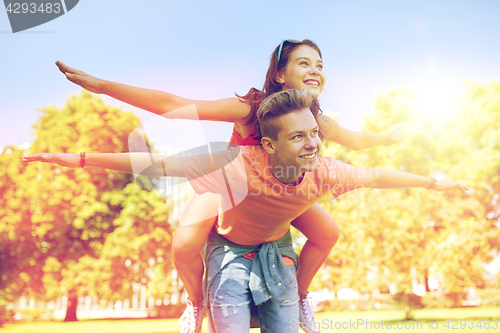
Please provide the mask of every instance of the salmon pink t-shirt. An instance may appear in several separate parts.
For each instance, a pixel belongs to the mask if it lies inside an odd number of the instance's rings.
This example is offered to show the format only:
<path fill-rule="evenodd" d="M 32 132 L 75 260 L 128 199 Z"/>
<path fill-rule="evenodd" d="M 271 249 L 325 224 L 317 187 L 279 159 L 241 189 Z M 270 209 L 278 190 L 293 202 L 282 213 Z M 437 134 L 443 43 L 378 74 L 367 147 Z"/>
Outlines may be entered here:
<path fill-rule="evenodd" d="M 315 171 L 305 172 L 302 181 L 297 185 L 286 185 L 277 180 L 271 172 L 268 164 L 269 156 L 261 146 L 236 147 L 209 155 L 199 155 L 188 157 L 183 160 L 184 171 L 192 186 L 199 195 L 206 192 L 217 193 L 221 195 L 218 220 L 215 227 L 218 233 L 232 242 L 243 245 L 256 245 L 277 240 L 288 231 L 291 223 L 294 219 L 323 197 L 330 194 L 338 196 L 346 192 L 365 185 L 368 180 L 369 171 L 348 165 L 329 157 L 318 156 L 318 166 Z M 281 172 L 287 172 L 285 167 Z"/>
<path fill-rule="evenodd" d="M 248 136 L 244 138 L 233 128 L 233 132 L 231 136 L 230 141 L 231 146 L 238 146 L 255 145 L 259 145 L 260 141 L 256 139 L 251 135 Z"/>

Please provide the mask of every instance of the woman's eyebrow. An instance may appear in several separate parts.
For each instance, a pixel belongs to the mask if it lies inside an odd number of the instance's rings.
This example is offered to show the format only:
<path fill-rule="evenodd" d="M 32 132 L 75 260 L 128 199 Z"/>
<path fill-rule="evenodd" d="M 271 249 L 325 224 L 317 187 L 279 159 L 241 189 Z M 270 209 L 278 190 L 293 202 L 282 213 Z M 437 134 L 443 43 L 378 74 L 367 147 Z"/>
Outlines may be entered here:
<path fill-rule="evenodd" d="M 311 59 L 307 57 L 299 57 L 295 60 L 297 61 L 302 59 L 306 60 L 311 61 Z M 319 59 L 316 61 L 322 63 L 324 62 L 320 59 Z"/>

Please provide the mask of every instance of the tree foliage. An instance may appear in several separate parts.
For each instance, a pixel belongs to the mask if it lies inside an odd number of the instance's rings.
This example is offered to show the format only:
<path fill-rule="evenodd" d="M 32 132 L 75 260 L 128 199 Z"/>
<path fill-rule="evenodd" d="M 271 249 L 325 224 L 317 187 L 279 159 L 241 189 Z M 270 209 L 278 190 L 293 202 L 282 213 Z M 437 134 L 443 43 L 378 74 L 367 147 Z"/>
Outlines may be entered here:
<path fill-rule="evenodd" d="M 143 189 L 133 183 L 132 175 L 98 168 L 70 169 L 41 163 L 24 165 L 20 162 L 23 150 L 10 147 L 0 157 L 0 163 L 7 172 L 0 174 L 0 190 L 3 196 L 0 202 L 1 218 L 0 229 L 1 249 L 1 296 L 12 300 L 22 295 L 37 299 L 52 300 L 65 294 L 75 301 L 76 296 L 95 295 L 112 299 L 134 282 L 143 282 L 141 275 L 145 275 L 143 267 L 152 258 L 162 260 L 170 243 L 171 231 L 168 222 L 168 210 L 164 200 L 157 192 Z M 62 152 L 73 153 L 86 152 L 113 153 L 128 152 L 129 135 L 140 125 L 138 118 L 131 112 L 124 112 L 104 104 L 101 99 L 84 91 L 80 95 L 70 97 L 62 110 L 54 106 L 42 109 L 42 115 L 34 127 L 36 138 L 29 149 L 29 153 L 48 152 Z M 142 269 L 135 269 L 137 262 Z M 168 271 L 171 267 L 161 266 Z M 127 267 L 127 260 L 133 263 Z M 148 183 L 147 177 L 143 182 Z"/>
<path fill-rule="evenodd" d="M 499 212 L 497 202 L 499 190 L 500 146 L 500 131 L 496 125 L 500 120 L 500 81 L 483 85 L 469 82 L 467 91 L 461 98 L 461 108 L 444 124 L 422 117 L 415 106 L 415 99 L 417 95 L 406 89 L 394 89 L 378 97 L 374 111 L 365 117 L 362 129 L 374 132 L 383 132 L 401 123 L 407 138 L 395 146 L 374 148 L 360 153 L 351 151 L 333 144 L 326 143 L 322 154 L 336 157 L 353 165 L 368 168 L 399 170 L 421 175 L 454 180 L 468 184 L 473 189 L 468 193 L 457 192 L 442 193 L 423 189 L 381 190 L 361 189 L 333 200 L 329 199 L 322 203 L 341 226 L 341 237 L 329 259 L 326 270 L 336 277 L 331 280 L 321 279 L 337 289 L 349 286 L 363 292 L 377 290 L 388 291 L 391 284 L 400 292 L 408 294 L 413 291 L 416 282 L 427 286 L 429 277 L 438 278 L 443 292 L 461 292 L 468 287 L 481 287 L 485 285 L 483 263 L 492 261 L 500 248 L 500 229 L 498 223 Z"/>
<path fill-rule="evenodd" d="M 485 84 L 469 82 L 458 109 L 444 124 L 421 116 L 415 105 L 416 94 L 407 89 L 393 89 L 378 97 L 374 110 L 364 118 L 362 130 L 381 133 L 400 123 L 407 137 L 397 145 L 354 152 L 334 144 L 324 143 L 323 153 L 359 167 L 398 170 L 468 183 L 472 190 L 468 193 L 456 192 L 442 193 L 423 189 L 385 190 L 359 189 L 336 199 L 328 198 L 321 203 L 341 226 L 341 238 L 313 283 L 313 289 L 350 287 L 362 292 L 397 290 L 407 295 L 413 292 L 416 282 L 429 287 L 430 277 L 438 279 L 442 293 L 461 293 L 465 288 L 485 286 L 483 264 L 492 260 L 500 251 L 499 217 L 500 171 L 500 81 Z M 172 228 L 168 221 L 170 211 L 162 197 L 147 178 L 141 179 L 143 186 L 135 184 L 131 175 L 96 168 L 70 169 L 44 164 L 21 164 L 24 147 L 7 147 L 0 156 L 0 298 L 11 302 L 22 295 L 47 301 L 65 295 L 72 297 L 93 295 L 112 301 L 132 296 L 140 286 L 146 285 L 150 296 L 166 298 L 177 291 L 177 276 L 171 273 L 172 261 L 170 249 Z M 84 92 L 70 98 L 62 109 L 52 106 L 43 109 L 41 118 L 34 126 L 36 137 L 28 152 L 127 152 L 129 137 L 140 122 L 133 114 L 104 104 L 99 97 Z"/>

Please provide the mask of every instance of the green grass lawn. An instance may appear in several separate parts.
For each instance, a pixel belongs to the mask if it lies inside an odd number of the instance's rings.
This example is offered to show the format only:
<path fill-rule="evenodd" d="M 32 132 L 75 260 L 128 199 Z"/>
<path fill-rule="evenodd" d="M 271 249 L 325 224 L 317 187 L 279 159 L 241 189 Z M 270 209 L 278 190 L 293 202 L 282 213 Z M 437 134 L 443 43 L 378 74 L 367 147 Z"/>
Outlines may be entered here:
<path fill-rule="evenodd" d="M 470 308 L 466 309 L 415 310 L 412 314 L 414 320 L 404 321 L 405 315 L 403 311 L 364 311 L 342 312 L 323 312 L 316 315 L 317 322 L 321 324 L 321 333 L 350 331 L 365 332 L 379 332 L 383 329 L 398 332 L 433 332 L 437 333 L 452 332 L 500 332 L 500 308 Z M 42 322 L 7 324 L 1 329 L 1 333 L 7 333 L 11 332 L 22 333 L 48 332 L 53 333 L 140 333 L 167 333 L 179 332 L 180 327 L 175 319 L 154 319 L 142 320 L 97 320 L 66 323 L 62 322 Z M 252 333 L 261 331 L 258 329 L 251 329 Z M 203 326 L 206 333 L 206 319 Z M 489 323 L 484 322 L 489 318 Z"/>

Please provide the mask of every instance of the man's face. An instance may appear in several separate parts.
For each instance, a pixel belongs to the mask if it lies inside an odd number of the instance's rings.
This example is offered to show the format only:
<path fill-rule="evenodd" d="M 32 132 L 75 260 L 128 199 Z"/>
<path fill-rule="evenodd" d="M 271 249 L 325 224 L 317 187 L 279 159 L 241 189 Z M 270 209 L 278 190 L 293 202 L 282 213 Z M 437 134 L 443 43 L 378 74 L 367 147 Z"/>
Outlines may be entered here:
<path fill-rule="evenodd" d="M 319 132 L 318 125 L 309 108 L 294 111 L 280 117 L 276 120 L 280 130 L 277 140 L 268 139 L 273 150 L 265 149 L 271 154 L 269 163 L 272 168 L 276 178 L 284 183 L 293 181 L 300 176 L 303 172 L 316 170 L 317 164 L 317 156 L 321 146 L 321 141 L 319 137 Z M 280 170 L 284 176 L 279 175 Z"/>

